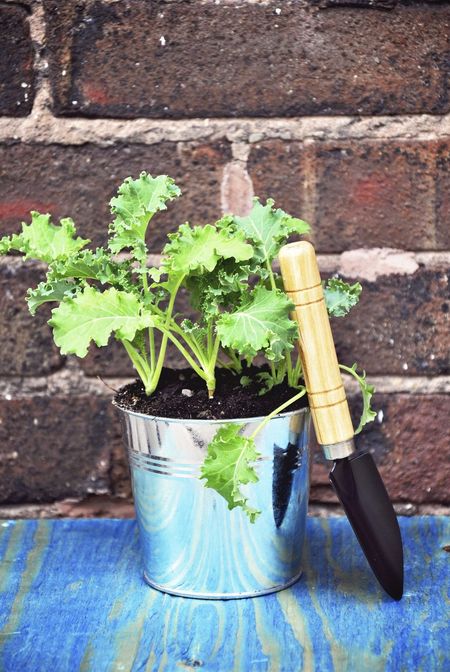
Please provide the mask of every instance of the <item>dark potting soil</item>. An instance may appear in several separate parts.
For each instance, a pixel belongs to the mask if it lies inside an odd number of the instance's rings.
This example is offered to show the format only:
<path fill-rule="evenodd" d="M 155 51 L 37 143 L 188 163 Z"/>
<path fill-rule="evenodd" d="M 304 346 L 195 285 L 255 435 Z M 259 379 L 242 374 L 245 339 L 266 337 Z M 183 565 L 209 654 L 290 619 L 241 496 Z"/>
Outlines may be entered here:
<path fill-rule="evenodd" d="M 265 416 L 295 395 L 296 391 L 284 383 L 276 386 L 264 395 L 260 395 L 262 384 L 254 379 L 256 374 L 266 369 L 250 367 L 237 376 L 224 368 L 217 371 L 217 385 L 214 397 L 209 400 L 205 382 L 190 369 L 175 370 L 164 369 L 157 389 L 150 397 L 146 396 L 142 382 L 138 380 L 121 388 L 115 395 L 115 401 L 120 407 L 137 412 L 162 417 L 184 419 L 227 419 Z M 306 395 L 287 408 L 286 412 L 307 406 Z M 240 383 L 240 379 L 243 375 L 247 376 L 253 381 L 244 388 Z"/>

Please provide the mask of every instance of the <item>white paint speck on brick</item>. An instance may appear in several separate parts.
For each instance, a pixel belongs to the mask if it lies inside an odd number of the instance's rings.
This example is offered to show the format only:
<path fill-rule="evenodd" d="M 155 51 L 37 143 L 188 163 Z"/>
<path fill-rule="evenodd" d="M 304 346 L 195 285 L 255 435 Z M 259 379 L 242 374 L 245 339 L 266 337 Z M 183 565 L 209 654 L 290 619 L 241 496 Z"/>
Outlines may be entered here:
<path fill-rule="evenodd" d="M 166 40 L 164 36 L 161 36 L 159 39 L 161 46 L 165 46 L 166 44 Z"/>

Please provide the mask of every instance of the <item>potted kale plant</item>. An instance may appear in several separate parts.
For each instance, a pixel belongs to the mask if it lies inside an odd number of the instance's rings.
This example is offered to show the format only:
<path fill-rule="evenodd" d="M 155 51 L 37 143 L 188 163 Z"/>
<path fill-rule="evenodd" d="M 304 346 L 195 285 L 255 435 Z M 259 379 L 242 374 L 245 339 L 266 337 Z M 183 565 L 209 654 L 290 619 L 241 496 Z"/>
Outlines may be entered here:
<path fill-rule="evenodd" d="M 147 238 L 151 236 L 151 219 L 181 193 L 171 178 L 164 175 L 154 177 L 143 172 L 137 179 L 127 178 L 110 203 L 112 216 L 107 247 L 88 249 L 89 241 L 77 236 L 73 220 L 66 218 L 53 225 L 50 215 L 31 212 L 31 224 L 22 224 L 22 232 L 0 240 L 0 255 L 15 251 L 48 264 L 47 278 L 26 295 L 32 315 L 44 302 L 56 303 L 49 323 L 60 352 L 85 357 L 92 342 L 101 347 L 114 337 L 125 348 L 139 379 L 117 392 L 114 402 L 121 415 L 128 450 L 146 579 L 151 585 L 171 593 L 207 598 L 252 596 L 278 590 L 293 583 L 301 573 L 301 556 L 309 489 L 309 416 L 300 361 L 296 352 L 297 327 L 275 263 L 278 252 L 291 234 L 302 235 L 310 230 L 306 223 L 275 208 L 272 199 L 263 204 L 256 198 L 248 216 L 227 215 L 206 227 L 182 223 L 165 245 L 160 266 L 149 268 Z M 361 288 L 333 277 L 324 288 L 329 314 L 342 317 L 357 303 Z M 358 380 L 363 393 L 364 409 L 360 427 L 374 416 L 369 403 L 373 390 L 353 367 L 343 367 Z M 164 367 L 169 343 L 185 361 L 185 368 L 172 371 Z M 176 301 L 182 291 L 188 301 L 187 314 L 179 314 Z"/>

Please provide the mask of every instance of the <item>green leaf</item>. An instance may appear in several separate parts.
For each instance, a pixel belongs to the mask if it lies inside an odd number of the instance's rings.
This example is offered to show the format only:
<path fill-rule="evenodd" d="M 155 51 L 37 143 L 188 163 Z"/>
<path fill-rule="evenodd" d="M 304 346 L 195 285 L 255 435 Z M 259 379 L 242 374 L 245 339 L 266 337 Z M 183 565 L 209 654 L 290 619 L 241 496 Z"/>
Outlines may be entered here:
<path fill-rule="evenodd" d="M 372 385 L 369 385 L 366 380 L 366 374 L 364 370 L 362 376 L 357 373 L 357 365 L 355 362 L 351 368 L 344 365 L 340 365 L 340 368 L 354 377 L 359 384 L 363 400 L 363 409 L 359 424 L 354 434 L 360 433 L 362 429 L 367 423 L 371 422 L 376 418 L 377 414 L 371 407 L 371 400 L 376 388 Z"/>
<path fill-rule="evenodd" d="M 80 357 L 84 357 L 87 353 L 90 342 L 94 341 L 100 347 L 106 345 L 112 332 L 120 340 L 132 341 L 137 331 L 146 327 L 154 325 L 151 313 L 145 310 L 142 304 L 134 294 L 117 290 L 113 288 L 100 292 L 88 286 L 73 299 L 66 299 L 57 308 L 52 311 L 52 317 L 49 323 L 53 328 L 55 342 L 61 349 L 62 354 L 75 354 Z"/>
<path fill-rule="evenodd" d="M 340 317 L 344 316 L 358 303 L 362 288 L 359 282 L 351 285 L 338 278 L 330 278 L 324 286 L 324 294 L 328 312 L 331 316 Z"/>
<path fill-rule="evenodd" d="M 3 236 L 0 240 L 0 255 L 6 255 L 10 251 L 14 250 L 21 251 L 22 245 L 22 241 L 20 235 L 16 234 L 12 234 L 11 236 Z"/>
<path fill-rule="evenodd" d="M 212 225 L 190 227 L 187 223 L 180 226 L 177 232 L 169 235 L 171 240 L 165 247 L 162 254 L 167 255 L 163 265 L 167 272 L 187 275 L 194 272 L 199 273 L 213 271 L 220 259 L 228 259 L 232 258 L 238 261 L 244 261 L 250 259 L 253 254 L 253 247 L 245 242 L 242 235 L 236 235 L 230 236 L 226 230 L 218 230 Z"/>
<path fill-rule="evenodd" d="M 275 386 L 276 382 L 274 378 L 270 373 L 266 372 L 261 372 L 256 375 L 258 382 L 262 383 L 262 387 L 258 393 L 259 396 L 262 396 L 271 390 Z"/>
<path fill-rule="evenodd" d="M 62 261 L 58 261 L 52 265 L 51 269 L 54 276 L 60 278 L 75 278 L 81 280 L 95 279 L 104 284 L 108 283 L 117 288 L 129 291 L 139 291 L 132 281 L 132 266 L 130 260 L 117 261 L 110 257 L 112 255 L 103 248 L 97 248 L 94 252 L 90 250 L 84 250 Z"/>
<path fill-rule="evenodd" d="M 241 491 L 240 487 L 249 483 L 256 483 L 259 479 L 252 463 L 257 460 L 260 456 L 256 449 L 254 439 L 239 435 L 242 425 L 237 425 L 233 423 L 228 423 L 217 431 L 213 439 L 208 446 L 208 453 L 201 470 L 201 477 L 206 479 L 206 486 L 213 489 L 221 495 L 227 501 L 229 510 L 240 506 L 252 523 L 261 512 L 247 505 L 248 500 Z"/>
<path fill-rule="evenodd" d="M 189 276 L 185 283 L 190 295 L 191 304 L 195 310 L 199 310 L 206 321 L 217 318 L 222 309 L 232 309 L 241 303 L 242 297 L 248 293 L 249 289 L 248 284 L 250 272 L 250 268 L 247 263 L 237 262 L 232 259 L 219 260 L 213 272 Z"/>
<path fill-rule="evenodd" d="M 166 202 L 179 196 L 181 191 L 172 178 L 165 175 L 160 175 L 155 178 L 145 172 L 141 172 L 140 177 L 134 180 L 129 176 L 118 189 L 117 196 L 110 200 L 111 211 L 115 218 L 110 227 L 109 232 L 111 236 L 109 243 L 109 249 L 115 254 L 126 248 L 131 248 L 135 256 L 141 263 L 145 263 L 147 252 L 145 241 L 146 230 L 151 219 L 156 212 L 167 209 Z"/>
<path fill-rule="evenodd" d="M 36 288 L 28 290 L 26 299 L 30 313 L 34 315 L 39 307 L 46 302 L 59 302 L 67 298 L 74 297 L 79 287 L 71 281 L 66 279 L 59 279 L 55 280 L 47 280 L 40 283 Z"/>
<path fill-rule="evenodd" d="M 191 335 L 200 343 L 202 343 L 206 337 L 206 329 L 199 324 L 195 322 L 193 322 L 189 319 L 183 319 L 180 325 L 183 331 Z"/>
<path fill-rule="evenodd" d="M 249 215 L 245 217 L 234 216 L 233 223 L 236 230 L 242 232 L 246 239 L 254 243 L 257 258 L 269 263 L 274 259 L 282 245 L 286 242 L 289 235 L 293 233 L 304 234 L 310 230 L 309 225 L 305 222 L 289 215 L 282 210 L 273 208 L 274 201 L 269 198 L 263 206 L 256 197 Z M 225 218 L 225 226 L 229 225 L 227 218 Z"/>
<path fill-rule="evenodd" d="M 222 313 L 217 322 L 217 330 L 223 346 L 232 348 L 244 356 L 250 358 L 254 357 L 259 351 L 263 351 L 268 360 L 279 361 L 284 358 L 285 351 L 292 349 L 297 333 L 296 323 L 289 318 L 289 314 L 292 304 L 283 292 L 270 290 L 263 287 L 257 287 L 250 295 L 245 298 L 238 309 L 232 313 Z"/>
<path fill-rule="evenodd" d="M 77 252 L 87 244 L 90 240 L 75 236 L 76 231 L 72 218 L 61 218 L 59 226 L 51 223 L 51 214 L 43 214 L 33 211 L 31 215 L 32 219 L 30 224 L 22 223 L 22 234 L 13 234 L 10 238 L 4 237 L 0 242 L 0 253 L 4 254 L 11 250 L 16 250 L 24 253 L 26 258 L 38 259 L 47 263 L 51 263 L 57 260 L 64 259 Z"/>

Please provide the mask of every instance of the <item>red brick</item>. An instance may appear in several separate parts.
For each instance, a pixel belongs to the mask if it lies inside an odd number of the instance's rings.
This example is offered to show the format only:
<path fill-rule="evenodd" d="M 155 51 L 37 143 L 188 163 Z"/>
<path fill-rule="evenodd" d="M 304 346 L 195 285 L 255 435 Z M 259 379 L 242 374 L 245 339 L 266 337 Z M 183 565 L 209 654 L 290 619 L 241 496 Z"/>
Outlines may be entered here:
<path fill-rule="evenodd" d="M 344 318 L 334 318 L 331 323 L 340 362 L 350 365 L 355 361 L 370 374 L 431 375 L 444 375 L 450 373 L 448 338 L 450 323 L 449 315 L 450 299 L 448 284 L 448 274 L 444 271 L 419 269 L 414 274 L 381 276 L 374 282 L 363 282 L 363 291 L 358 305 Z"/>
<path fill-rule="evenodd" d="M 450 190 L 448 182 L 449 143 L 395 141 L 367 141 L 361 140 L 328 142 L 305 146 L 300 143 L 273 140 L 260 143 L 252 148 L 249 159 L 249 169 L 254 185 L 255 193 L 264 197 L 272 196 L 280 206 L 298 216 L 306 218 L 312 226 L 312 236 L 319 252 L 339 252 L 354 248 L 376 246 L 415 250 L 447 249 L 449 244 L 450 214 L 447 194 Z"/>
<path fill-rule="evenodd" d="M 450 249 L 450 140 L 439 142 L 437 157 L 436 202 L 436 245 L 438 249 Z"/>
<path fill-rule="evenodd" d="M 438 249 L 435 238 L 435 215 L 433 197 L 436 174 L 435 167 L 435 143 L 387 142 L 372 141 L 360 142 L 356 141 L 329 143 L 317 146 L 316 159 L 316 202 L 314 228 L 318 248 L 326 253 L 367 246 L 394 247 L 402 249 Z"/>
<path fill-rule="evenodd" d="M 137 177 L 142 170 L 157 174 L 167 174 L 175 178 L 184 195 L 168 205 L 168 210 L 155 216 L 149 229 L 149 244 L 153 253 L 159 253 L 166 240 L 166 233 L 187 220 L 197 223 L 205 223 L 220 217 L 220 183 L 224 164 L 232 157 L 229 142 L 218 141 L 208 145 L 200 143 L 162 143 L 155 145 L 118 145 L 104 148 L 92 145 L 72 146 L 29 144 L 17 144 L 0 147 L 0 234 L 17 231 L 21 220 L 28 220 L 31 209 L 52 213 L 55 217 L 72 216 L 81 235 L 90 238 L 95 245 L 105 244 L 108 225 L 111 220 L 108 203 L 125 177 L 131 175 Z"/>
<path fill-rule="evenodd" d="M 110 401 L 106 399 L 71 393 L 63 396 L 39 396 L 0 400 L 0 499 L 1 503 L 44 502 L 70 497 L 81 497 L 88 494 L 109 492 L 109 477 L 110 455 L 114 433 L 118 434 L 117 421 L 113 416 Z"/>
<path fill-rule="evenodd" d="M 442 113 L 448 110 L 446 86 L 446 60 L 450 10 L 447 5 L 399 4 L 391 13 L 343 7 L 325 11 L 305 1 L 225 4 L 203 3 L 199 12 L 197 4 L 185 2 L 170 3 L 139 0 L 116 3 L 87 0 L 75 3 L 70 0 L 44 0 L 51 79 L 55 113 L 130 118 L 139 116 L 160 117 L 289 116 L 316 114 L 381 114 Z"/>
<path fill-rule="evenodd" d="M 46 323 L 50 316 L 50 310 L 49 306 L 43 306 L 34 318 L 29 312 L 25 300 L 25 296 L 28 288 L 36 286 L 44 278 L 44 274 L 35 263 L 29 262 L 23 264 L 12 260 L 10 264 L 0 263 L 0 340 L 1 344 L 0 369 L 0 376 L 35 376 L 47 374 L 60 367 L 64 361 L 53 342 L 51 331 Z"/>
<path fill-rule="evenodd" d="M 254 193 L 262 199 L 273 198 L 277 206 L 298 217 L 305 217 L 304 211 L 308 206 L 308 199 L 305 199 L 306 183 L 309 175 L 308 166 L 310 154 L 300 142 L 286 142 L 282 140 L 269 140 L 252 145 L 248 160 L 248 171 L 253 183 Z"/>
<path fill-rule="evenodd" d="M 0 60 L 0 115 L 19 116 L 29 115 L 32 107 L 34 95 L 33 51 L 27 17 L 27 12 L 24 7 L 20 7 L 19 3 L 9 6 L 3 3 L 0 7 L 0 40 L 2 47 L 2 56 Z"/>
<path fill-rule="evenodd" d="M 448 466 L 450 459 L 450 442 L 448 430 L 448 419 L 450 412 L 450 397 L 445 395 L 375 394 L 374 407 L 383 412 L 382 422 L 376 422 L 368 425 L 357 440 L 357 444 L 360 449 L 372 452 L 378 465 L 391 499 L 396 502 L 410 502 L 420 504 L 430 503 L 450 504 L 450 494 L 448 486 Z M 338 501 L 328 483 L 328 475 L 331 465 L 318 456 L 313 468 L 311 501 L 326 501 L 333 502 Z"/>

